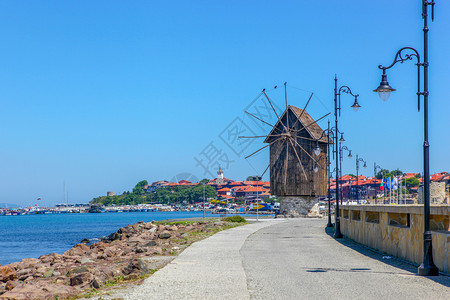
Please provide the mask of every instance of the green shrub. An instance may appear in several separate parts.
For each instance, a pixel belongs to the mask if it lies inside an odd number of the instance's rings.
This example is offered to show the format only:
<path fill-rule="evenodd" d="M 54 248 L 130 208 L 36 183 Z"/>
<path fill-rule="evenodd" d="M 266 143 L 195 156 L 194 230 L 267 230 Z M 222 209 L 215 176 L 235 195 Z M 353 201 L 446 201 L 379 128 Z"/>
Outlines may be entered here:
<path fill-rule="evenodd" d="M 241 223 L 245 223 L 247 222 L 246 219 L 241 216 L 229 216 L 231 217 L 227 217 L 223 219 L 223 221 L 230 222 Z"/>

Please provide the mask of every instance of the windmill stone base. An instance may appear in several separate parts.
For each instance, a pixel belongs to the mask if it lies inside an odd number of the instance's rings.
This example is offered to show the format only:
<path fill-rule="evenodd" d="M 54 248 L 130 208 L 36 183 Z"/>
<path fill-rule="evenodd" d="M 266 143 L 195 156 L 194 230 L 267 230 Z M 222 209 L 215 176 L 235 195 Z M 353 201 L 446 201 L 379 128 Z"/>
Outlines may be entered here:
<path fill-rule="evenodd" d="M 306 217 L 314 206 L 316 204 L 319 202 L 318 197 L 314 196 L 279 196 L 280 202 L 280 213 L 288 217 Z"/>

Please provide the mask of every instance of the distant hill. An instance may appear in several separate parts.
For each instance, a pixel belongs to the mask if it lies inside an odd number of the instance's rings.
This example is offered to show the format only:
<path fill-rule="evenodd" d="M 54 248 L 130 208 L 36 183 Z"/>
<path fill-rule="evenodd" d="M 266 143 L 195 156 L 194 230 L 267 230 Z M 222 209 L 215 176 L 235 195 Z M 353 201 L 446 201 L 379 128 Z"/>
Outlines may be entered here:
<path fill-rule="evenodd" d="M 17 204 L 7 203 L 0 203 L 0 208 L 16 208 L 21 206 Z"/>

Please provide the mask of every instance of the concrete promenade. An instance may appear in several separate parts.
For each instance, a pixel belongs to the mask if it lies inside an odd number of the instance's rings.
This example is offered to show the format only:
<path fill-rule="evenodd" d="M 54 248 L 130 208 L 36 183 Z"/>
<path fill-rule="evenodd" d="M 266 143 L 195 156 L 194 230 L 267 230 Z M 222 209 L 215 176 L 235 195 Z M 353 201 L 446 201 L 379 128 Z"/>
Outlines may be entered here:
<path fill-rule="evenodd" d="M 157 272 L 138 286 L 111 297 L 129 299 L 324 299 L 328 298 L 339 299 L 450 299 L 450 278 L 446 276 L 431 278 L 415 276 L 415 267 L 393 259 L 385 259 L 379 254 L 346 240 L 335 241 L 325 229 L 326 221 L 318 219 L 279 219 L 277 220 L 266 220 L 221 232 L 205 240 L 193 244 L 165 267 Z"/>

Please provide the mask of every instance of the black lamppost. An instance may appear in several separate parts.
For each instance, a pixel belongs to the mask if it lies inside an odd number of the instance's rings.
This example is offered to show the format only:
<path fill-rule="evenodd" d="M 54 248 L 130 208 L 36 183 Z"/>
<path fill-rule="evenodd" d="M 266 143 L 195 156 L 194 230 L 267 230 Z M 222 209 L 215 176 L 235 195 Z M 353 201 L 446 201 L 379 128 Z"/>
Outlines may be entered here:
<path fill-rule="evenodd" d="M 344 151 L 348 151 L 349 152 L 348 157 L 349 158 L 353 157 L 352 156 L 351 150 L 346 146 L 342 146 L 340 150 L 340 175 L 342 178 L 342 174 L 343 166 L 342 168 L 343 155 Z M 343 191 L 341 188 L 341 205 L 343 201 Z"/>
<path fill-rule="evenodd" d="M 381 172 L 382 168 L 378 165 L 377 165 L 375 161 L 374 164 L 374 176 L 376 179 L 377 171 L 378 170 L 380 170 Z"/>
<path fill-rule="evenodd" d="M 354 95 L 351 90 L 348 86 L 341 86 L 338 90 L 337 83 L 337 77 L 335 76 L 334 100 L 335 108 L 335 130 L 336 134 L 334 138 L 335 138 L 336 160 L 336 197 L 335 220 L 335 229 L 334 238 L 342 238 L 343 236 L 340 230 L 339 204 L 339 149 L 340 147 L 338 141 L 338 115 L 340 116 L 341 105 L 339 104 L 341 103 L 340 99 L 341 93 L 346 93 L 352 95 L 355 99 L 354 103 L 351 107 L 353 108 L 355 112 L 361 107 L 358 103 L 357 98 L 359 96 L 358 94 Z"/>
<path fill-rule="evenodd" d="M 331 163 L 329 153 L 330 155 L 330 144 L 328 141 L 327 146 L 327 165 L 328 187 L 328 222 L 327 227 L 333 227 L 333 225 L 331 221 L 331 199 L 330 182 L 330 178 L 331 174 L 330 169 Z M 334 136 L 334 132 L 330 128 L 330 121 L 328 121 L 328 128 L 326 131 L 322 132 L 322 134 L 320 138 L 316 140 L 316 146 L 313 150 L 315 155 L 319 156 L 321 152 L 321 148 L 319 146 L 318 142 L 326 133 L 328 136 L 328 140 L 329 142 L 329 137 L 330 135 L 333 140 Z M 318 170 L 318 166 L 316 161 L 316 164 L 313 171 L 317 172 Z"/>
<path fill-rule="evenodd" d="M 359 162 L 364 162 L 364 163 L 363 167 L 366 168 L 367 166 L 366 161 L 363 159 L 358 157 L 358 155 L 356 155 L 356 164 L 357 180 L 357 202 L 359 205 Z"/>
<path fill-rule="evenodd" d="M 389 67 L 378 66 L 383 71 L 380 86 L 374 91 L 379 93 L 380 98 L 384 101 L 388 99 L 391 92 L 396 90 L 389 85 L 387 79 L 386 70 L 389 69 L 398 62 L 403 63 L 404 61 L 411 60 L 415 57 L 418 60 L 416 64 L 418 72 L 418 89 L 417 93 L 418 99 L 418 108 L 420 112 L 420 96 L 423 96 L 424 110 L 424 140 L 423 149 L 424 181 L 424 230 L 423 239 L 424 245 L 423 247 L 424 255 L 422 264 L 418 267 L 418 275 L 427 276 L 435 276 L 439 275 L 439 271 L 433 262 L 432 253 L 432 234 L 430 230 L 430 183 L 429 160 L 428 122 L 428 68 L 429 64 L 428 59 L 428 6 L 432 5 L 432 14 L 431 18 L 433 21 L 434 15 L 434 6 L 435 1 L 422 1 L 422 17 L 424 21 L 423 33 L 424 35 L 424 59 L 421 63 L 419 52 L 415 49 L 411 47 L 406 47 L 402 48 L 397 52 L 393 63 Z M 420 68 L 423 67 L 424 77 L 423 92 L 420 91 Z"/>

